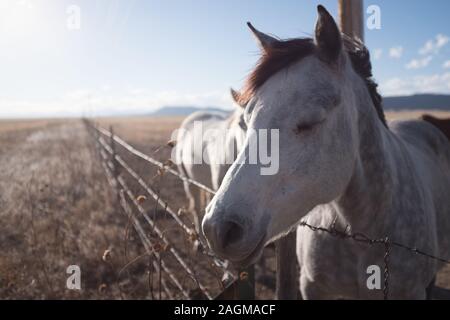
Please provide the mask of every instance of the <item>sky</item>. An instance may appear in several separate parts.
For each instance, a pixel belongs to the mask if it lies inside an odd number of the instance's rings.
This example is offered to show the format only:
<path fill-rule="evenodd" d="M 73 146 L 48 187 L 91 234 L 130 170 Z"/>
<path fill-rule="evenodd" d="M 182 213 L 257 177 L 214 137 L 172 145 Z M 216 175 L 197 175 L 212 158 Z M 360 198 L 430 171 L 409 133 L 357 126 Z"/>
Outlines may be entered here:
<path fill-rule="evenodd" d="M 317 15 L 316 6 L 321 3 L 336 17 L 338 0 L 208 0 L 0 0 L 0 118 L 97 115 L 139 113 L 149 113 L 163 106 L 174 105 L 216 106 L 231 109 L 232 105 L 229 87 L 239 89 L 258 58 L 259 50 L 245 23 L 250 20 L 259 30 L 284 38 L 312 36 Z M 450 93 L 450 24 L 448 20 L 450 1 L 446 0 L 364 0 L 364 9 L 374 4 L 380 8 L 380 29 L 365 29 L 365 42 L 371 52 L 374 76 L 379 84 L 381 93 L 386 96 L 420 93 Z M 365 19 L 370 19 L 370 14 L 366 12 Z"/>

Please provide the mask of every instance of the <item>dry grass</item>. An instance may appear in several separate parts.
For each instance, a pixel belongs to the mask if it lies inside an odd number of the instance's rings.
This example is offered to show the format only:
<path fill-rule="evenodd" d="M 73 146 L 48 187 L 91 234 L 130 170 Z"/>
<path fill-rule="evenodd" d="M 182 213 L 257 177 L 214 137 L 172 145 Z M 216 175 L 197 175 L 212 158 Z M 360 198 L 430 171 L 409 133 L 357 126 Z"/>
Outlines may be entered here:
<path fill-rule="evenodd" d="M 117 134 L 126 138 L 128 142 L 137 143 L 140 145 L 155 146 L 164 144 L 171 139 L 170 138 L 173 131 L 178 128 L 184 118 L 185 117 L 133 117 L 129 118 L 123 117 L 125 118 L 103 118 L 99 119 L 100 125 L 106 128 L 112 127 Z"/>
<path fill-rule="evenodd" d="M 6 153 L 0 153 L 0 213 L 1 217 L 0 234 L 0 298 L 13 299 L 42 299 L 115 298 L 146 297 L 148 291 L 145 285 L 145 279 L 138 279 L 144 275 L 145 265 L 134 265 L 142 271 L 117 279 L 118 270 L 128 261 L 123 261 L 124 228 L 126 221 L 115 209 L 113 198 L 106 183 L 102 169 L 96 161 L 96 156 L 91 141 L 87 138 L 84 126 L 78 121 L 43 122 L 39 123 L 17 123 L 18 131 L 7 130 L 16 134 L 2 137 L 2 143 L 11 146 Z M 73 264 L 81 266 L 82 291 L 75 291 L 66 289 L 66 267 Z M 131 240 L 128 254 L 132 257 L 140 254 Z M 106 249 L 111 249 L 111 259 L 105 263 L 101 257 Z"/>
<path fill-rule="evenodd" d="M 442 118 L 450 118 L 450 113 L 449 111 L 429 110 L 425 111 L 415 110 L 413 111 L 406 111 L 390 112 L 386 112 L 386 118 L 389 120 L 399 120 L 412 119 L 416 119 L 420 118 L 420 116 L 424 114 L 424 113 L 434 115 L 435 117 Z"/>
<path fill-rule="evenodd" d="M 1 137 L 2 147 L 9 152 L 0 153 L 0 213 L 2 223 L 0 227 L 0 298 L 15 299 L 76 299 L 80 298 L 97 299 L 118 299 L 122 298 L 151 299 L 160 297 L 160 285 L 157 274 L 136 235 L 120 208 L 115 195 L 108 184 L 96 150 L 81 121 L 62 121 L 50 124 L 43 121 L 41 126 L 17 123 L 18 130 L 8 130 L 10 134 Z M 156 209 L 154 202 L 147 200 L 144 206 L 201 280 L 214 295 L 220 291 L 219 283 L 210 265 L 211 261 L 200 254 L 192 251 L 192 244 L 162 209 Z M 185 196 L 180 182 L 172 177 L 160 177 L 154 168 L 133 157 L 123 154 L 131 165 L 176 209 L 185 204 Z M 123 129 L 133 133 L 137 127 L 148 131 L 139 133 L 141 141 L 138 145 L 150 153 L 165 142 L 165 136 L 172 120 L 175 128 L 180 122 L 169 119 L 162 123 L 158 121 L 150 124 L 128 121 L 122 122 Z M 165 262 L 175 273 L 184 287 L 193 290 L 197 285 L 179 266 L 170 254 L 161 252 Z M 66 268 L 73 264 L 81 266 L 82 291 L 66 290 Z M 167 157 L 170 149 L 164 148 L 152 154 L 161 160 Z M 128 176 L 127 181 L 136 195 L 142 194 L 142 190 Z M 152 230 L 146 224 L 148 235 L 152 237 Z M 174 289 L 176 299 L 182 296 Z M 162 291 L 161 298 L 168 298 Z M 103 261 L 103 256 L 108 257 L 108 261 Z"/>
<path fill-rule="evenodd" d="M 0 134 L 4 135 L 4 133 L 13 131 L 16 132 L 22 130 L 29 130 L 43 127 L 54 124 L 59 124 L 67 120 L 56 119 L 52 120 L 42 119 L 29 119 L 31 120 L 19 119 L 15 120 L 15 119 L 10 120 L 0 119 Z"/>

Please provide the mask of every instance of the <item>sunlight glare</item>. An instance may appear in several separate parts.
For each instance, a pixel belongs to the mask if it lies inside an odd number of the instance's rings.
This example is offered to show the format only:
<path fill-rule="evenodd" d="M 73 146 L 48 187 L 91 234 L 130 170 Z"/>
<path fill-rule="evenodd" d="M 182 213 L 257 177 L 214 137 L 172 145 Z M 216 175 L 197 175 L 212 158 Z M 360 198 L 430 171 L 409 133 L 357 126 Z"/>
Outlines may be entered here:
<path fill-rule="evenodd" d="M 35 1 L 27 0 L 0 0 L 0 32 L 3 37 L 25 37 L 33 35 L 34 32 L 40 28 L 39 24 L 43 22 L 43 18 L 39 7 Z"/>

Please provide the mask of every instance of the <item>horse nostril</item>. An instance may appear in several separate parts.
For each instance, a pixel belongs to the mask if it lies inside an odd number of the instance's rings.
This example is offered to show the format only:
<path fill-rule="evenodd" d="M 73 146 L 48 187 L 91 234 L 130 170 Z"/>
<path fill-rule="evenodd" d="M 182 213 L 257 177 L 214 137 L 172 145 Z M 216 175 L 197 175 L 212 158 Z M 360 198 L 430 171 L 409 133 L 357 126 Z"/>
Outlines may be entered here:
<path fill-rule="evenodd" d="M 221 234 L 222 244 L 222 248 L 224 249 L 229 246 L 240 241 L 243 237 L 244 233 L 244 230 L 241 225 L 238 224 L 232 221 L 226 221 L 223 225 Z"/>

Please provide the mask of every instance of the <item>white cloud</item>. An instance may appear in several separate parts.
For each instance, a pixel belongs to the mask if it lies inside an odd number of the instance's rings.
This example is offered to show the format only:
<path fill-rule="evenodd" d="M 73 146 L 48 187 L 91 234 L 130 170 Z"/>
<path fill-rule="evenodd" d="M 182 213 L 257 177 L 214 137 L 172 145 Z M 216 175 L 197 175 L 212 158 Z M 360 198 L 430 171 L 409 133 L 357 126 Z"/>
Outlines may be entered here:
<path fill-rule="evenodd" d="M 449 69 L 450 67 L 450 60 L 448 60 L 444 62 L 443 67 L 445 69 Z"/>
<path fill-rule="evenodd" d="M 433 57 L 431 56 L 426 56 L 426 57 L 419 59 L 414 59 L 409 62 L 405 67 L 407 68 L 405 69 L 418 69 L 426 67 L 432 61 Z"/>
<path fill-rule="evenodd" d="M 446 45 L 450 40 L 448 36 L 441 34 L 437 34 L 434 39 L 429 39 L 421 49 L 420 47 L 419 54 L 423 55 L 434 54 L 435 54 L 439 53 L 440 49 Z"/>
<path fill-rule="evenodd" d="M 204 107 L 212 106 L 232 109 L 232 103 L 230 95 L 227 91 L 217 91 L 194 93 L 184 93 L 173 91 L 168 91 L 154 92 L 144 89 L 131 89 L 125 92 L 119 93 L 112 90 L 105 90 L 102 88 L 99 90 L 77 90 L 69 92 L 58 98 L 51 101 L 8 99 L 4 97 L 0 97 L 0 117 L 43 117 L 66 116 L 82 116 L 88 113 L 91 115 L 99 115 L 144 113 L 149 113 L 163 106 L 174 106 L 178 105 Z"/>
<path fill-rule="evenodd" d="M 450 38 L 442 34 L 437 34 L 434 38 L 427 41 L 423 47 L 419 49 L 419 54 L 423 56 L 422 58 L 417 58 L 413 59 L 407 64 L 405 66 L 406 69 L 419 69 L 427 67 L 432 60 L 434 56 L 438 54 L 441 49 L 450 41 Z M 445 68 L 450 68 L 450 62 L 448 62 L 448 66 L 445 62 L 443 66 Z"/>
<path fill-rule="evenodd" d="M 403 47 L 401 46 L 397 46 L 389 49 L 389 55 L 391 58 L 398 59 L 403 55 Z"/>
<path fill-rule="evenodd" d="M 428 40 L 425 45 L 421 48 L 419 49 L 419 53 L 422 55 L 428 54 L 432 52 L 433 52 L 434 48 L 434 44 L 433 40 Z"/>
<path fill-rule="evenodd" d="M 403 78 L 392 78 L 388 80 L 381 83 L 380 88 L 381 93 L 386 96 L 399 95 L 406 95 L 418 93 L 450 93 L 450 71 L 442 74 L 425 75 L 421 75 L 413 77 Z"/>
<path fill-rule="evenodd" d="M 445 35 L 441 34 L 438 34 L 436 37 L 436 47 L 439 49 L 444 46 L 449 42 L 450 38 Z"/>
<path fill-rule="evenodd" d="M 378 48 L 373 51 L 374 53 L 374 58 L 375 60 L 379 60 L 381 58 L 383 51 L 382 49 Z"/>

